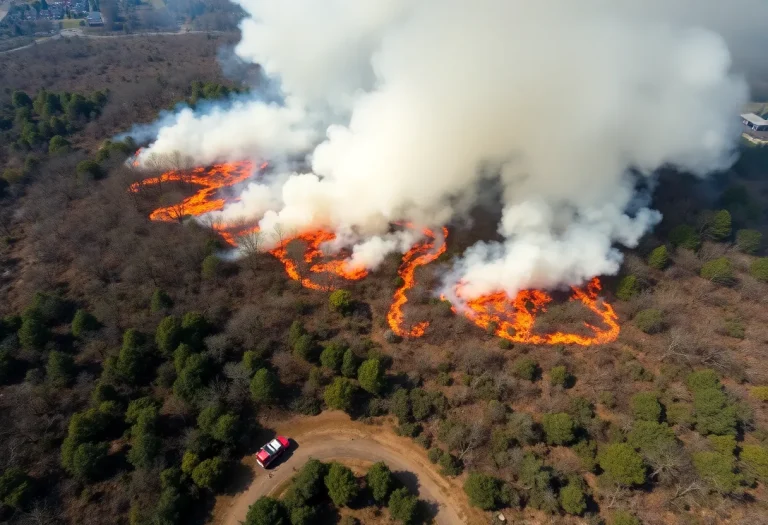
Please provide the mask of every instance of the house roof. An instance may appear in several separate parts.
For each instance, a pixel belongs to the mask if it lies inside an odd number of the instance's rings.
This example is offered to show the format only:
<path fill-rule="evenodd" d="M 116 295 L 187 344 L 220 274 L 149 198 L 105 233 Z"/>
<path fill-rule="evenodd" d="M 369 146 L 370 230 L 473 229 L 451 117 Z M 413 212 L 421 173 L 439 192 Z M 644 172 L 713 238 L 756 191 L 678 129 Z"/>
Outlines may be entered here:
<path fill-rule="evenodd" d="M 768 125 L 768 121 L 761 117 L 753 113 L 748 113 L 743 115 L 742 113 L 741 118 L 754 125 L 761 126 Z"/>

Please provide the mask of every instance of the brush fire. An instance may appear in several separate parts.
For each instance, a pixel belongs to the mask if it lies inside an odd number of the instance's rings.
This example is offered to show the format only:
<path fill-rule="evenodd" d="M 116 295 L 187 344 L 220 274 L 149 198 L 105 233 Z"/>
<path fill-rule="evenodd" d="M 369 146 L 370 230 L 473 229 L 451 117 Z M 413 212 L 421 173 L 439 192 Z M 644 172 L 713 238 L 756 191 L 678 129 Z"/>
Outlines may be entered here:
<path fill-rule="evenodd" d="M 599 316 L 607 328 L 585 325 L 596 334 L 592 337 L 564 333 L 536 334 L 532 332 L 536 313 L 545 310 L 545 305 L 553 299 L 543 291 L 520 291 L 514 299 L 501 292 L 484 295 L 466 302 L 466 308 L 460 312 L 452 305 L 453 312 L 463 314 L 476 325 L 487 330 L 492 327 L 495 335 L 514 342 L 534 344 L 573 344 L 586 346 L 611 342 L 617 338 L 620 330 L 615 313 L 610 305 L 599 300 L 600 282 L 595 277 L 584 290 L 574 288 L 572 299 L 579 300 L 590 310 Z M 240 184 L 266 170 L 268 163 L 262 163 L 254 176 L 254 163 L 243 161 L 196 168 L 189 170 L 170 170 L 156 177 L 151 177 L 131 185 L 130 191 L 137 193 L 143 188 L 174 182 L 200 186 L 199 190 L 179 203 L 155 209 L 149 215 L 150 220 L 163 222 L 180 221 L 186 216 L 199 217 L 224 208 L 228 200 L 219 194 L 220 190 Z M 347 250 L 338 252 L 335 259 L 324 258 L 323 245 L 336 239 L 336 233 L 322 230 L 293 235 L 278 236 L 278 245 L 268 251 L 282 263 L 289 278 L 312 290 L 331 291 L 336 287 L 332 284 L 320 284 L 312 280 L 311 276 L 303 276 L 298 263 L 289 256 L 288 246 L 295 241 L 305 243 L 303 259 L 310 274 L 324 274 L 350 281 L 360 280 L 369 274 L 365 268 L 351 266 Z M 422 228 L 424 239 L 413 245 L 403 256 L 398 272 L 401 281 L 395 292 L 387 317 L 388 326 L 397 336 L 417 338 L 424 335 L 429 325 L 425 320 L 406 328 L 404 308 L 408 301 L 407 292 L 416 286 L 415 272 L 417 268 L 431 263 L 445 253 L 447 247 L 448 227 L 442 227 L 437 236 L 430 228 Z M 228 245 L 235 249 L 242 236 L 260 234 L 259 226 L 212 223 L 212 226 Z M 415 228 L 409 222 L 404 228 Z"/>
<path fill-rule="evenodd" d="M 479 209 L 497 218 L 495 231 L 487 231 L 450 260 L 431 266 L 440 281 L 433 294 L 450 302 L 454 311 L 499 337 L 520 343 L 591 345 L 615 341 L 620 329 L 613 307 L 601 299 L 600 276 L 618 274 L 623 259 L 621 247 L 633 248 L 662 218 L 650 199 L 661 167 L 702 177 L 732 165 L 740 131 L 736 116 L 748 97 L 746 81 L 732 71 L 732 60 L 723 37 L 659 2 L 479 0 L 470 10 L 462 0 L 335 0 L 321 6 L 311 0 L 277 3 L 260 0 L 236 0 L 245 13 L 235 54 L 245 63 L 258 64 L 265 77 L 250 93 L 195 108 L 186 107 L 128 132 L 147 144 L 133 161 L 137 168 L 162 165 L 162 160 L 183 157 L 204 168 L 169 172 L 136 185 L 133 189 L 175 181 L 197 185 L 201 190 L 177 205 L 156 209 L 149 218 L 169 222 L 188 214 L 213 225 L 234 250 L 243 236 L 263 232 L 259 248 L 281 260 L 289 277 L 314 290 L 329 291 L 342 282 L 359 280 L 376 270 L 389 254 L 402 254 L 399 285 L 386 318 L 392 331 L 402 337 L 420 337 L 428 330 L 427 322 L 405 323 L 405 313 L 422 268 L 445 254 L 448 225 L 455 232 L 468 230 Z M 536 329 L 536 319 L 552 305 L 557 291 L 566 291 L 596 319 L 578 334 Z M 310 61 L 296 42 L 308 42 L 314 52 Z M 304 243 L 304 255 L 292 256 L 291 244 Z"/>

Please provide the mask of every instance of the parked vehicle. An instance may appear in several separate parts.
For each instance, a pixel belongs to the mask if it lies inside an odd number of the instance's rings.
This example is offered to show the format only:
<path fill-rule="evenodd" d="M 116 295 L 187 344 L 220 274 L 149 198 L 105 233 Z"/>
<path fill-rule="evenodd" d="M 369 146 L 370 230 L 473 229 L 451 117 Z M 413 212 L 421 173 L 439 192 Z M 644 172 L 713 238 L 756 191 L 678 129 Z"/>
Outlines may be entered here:
<path fill-rule="evenodd" d="M 268 468 L 268 466 L 285 452 L 289 448 L 290 444 L 289 439 L 283 436 L 277 436 L 277 437 L 265 445 L 257 452 L 256 457 L 257 463 L 264 468 Z"/>

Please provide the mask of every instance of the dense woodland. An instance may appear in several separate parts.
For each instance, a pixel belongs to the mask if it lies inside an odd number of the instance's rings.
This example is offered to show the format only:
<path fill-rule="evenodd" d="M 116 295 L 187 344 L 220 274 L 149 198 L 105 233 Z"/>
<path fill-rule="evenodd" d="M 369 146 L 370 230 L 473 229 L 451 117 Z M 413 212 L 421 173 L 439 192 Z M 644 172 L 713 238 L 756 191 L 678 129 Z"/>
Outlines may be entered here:
<path fill-rule="evenodd" d="M 221 255 L 226 246 L 213 230 L 195 223 L 151 223 L 149 211 L 188 196 L 195 189 L 172 183 L 137 193 L 126 191 L 132 182 L 153 174 L 131 170 L 124 163 L 137 144 L 106 139 L 177 104 L 224 97 L 248 84 L 220 77 L 215 59 L 220 42 L 190 35 L 97 44 L 77 40 L 46 45 L 55 62 L 40 62 L 41 47 L 1 58 L 0 124 L 2 175 L 0 270 L 0 521 L 16 524 L 183 524 L 209 521 L 216 494 L 228 494 L 241 460 L 272 436 L 270 421 L 337 408 L 364 422 L 387 424 L 419 443 L 444 476 L 457 479 L 472 506 L 535 522 L 630 524 L 758 523 L 768 512 L 765 495 L 768 478 L 768 260 L 765 256 L 768 191 L 768 149 L 745 146 L 734 168 L 703 181 L 679 173 L 663 173 L 655 200 L 665 219 L 626 259 L 620 275 L 606 280 L 605 299 L 615 305 L 623 329 L 617 342 L 589 347 L 515 345 L 482 331 L 429 293 L 450 258 L 493 230 L 493 210 L 478 210 L 472 229 L 452 224 L 447 254 L 417 273 L 419 285 L 409 293 L 407 320 L 432 322 L 423 338 L 401 340 L 389 332 L 385 319 L 400 257 L 392 257 L 371 276 L 330 293 L 308 290 L 288 279 L 280 262 L 269 254 L 253 252 L 235 261 Z M 299 471 L 283 500 L 261 499 L 250 509 L 247 524 L 337 522 L 341 506 L 369 501 L 398 523 L 423 521 L 416 497 L 395 483 L 385 466 L 377 465 L 360 480 L 342 465 L 311 462 Z M 560 301 L 537 319 L 537 331 L 568 330 L 595 319 L 575 302 Z"/>

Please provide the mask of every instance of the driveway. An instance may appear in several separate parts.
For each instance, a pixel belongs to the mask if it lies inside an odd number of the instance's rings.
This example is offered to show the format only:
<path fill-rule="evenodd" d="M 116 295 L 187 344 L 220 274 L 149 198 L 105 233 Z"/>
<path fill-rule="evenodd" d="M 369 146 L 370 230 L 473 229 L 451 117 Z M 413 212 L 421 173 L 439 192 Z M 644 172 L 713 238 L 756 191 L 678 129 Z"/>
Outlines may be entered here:
<path fill-rule="evenodd" d="M 297 444 L 279 465 L 267 471 L 251 466 L 255 477 L 246 489 L 232 497 L 222 497 L 217 501 L 213 523 L 217 525 L 238 525 L 245 519 L 249 506 L 261 496 L 278 496 L 292 476 L 311 458 L 327 462 L 334 460 L 356 464 L 384 461 L 398 478 L 413 490 L 436 512 L 434 522 L 439 525 L 453 525 L 463 523 L 481 523 L 485 521 L 482 513 L 469 507 L 462 489 L 454 480 L 447 479 L 440 475 L 426 457 L 426 452 L 410 440 L 395 435 L 388 426 L 366 425 L 350 420 L 348 416 L 340 412 L 327 412 L 315 417 L 304 417 L 294 418 L 276 426 L 276 432 L 292 438 Z"/>

